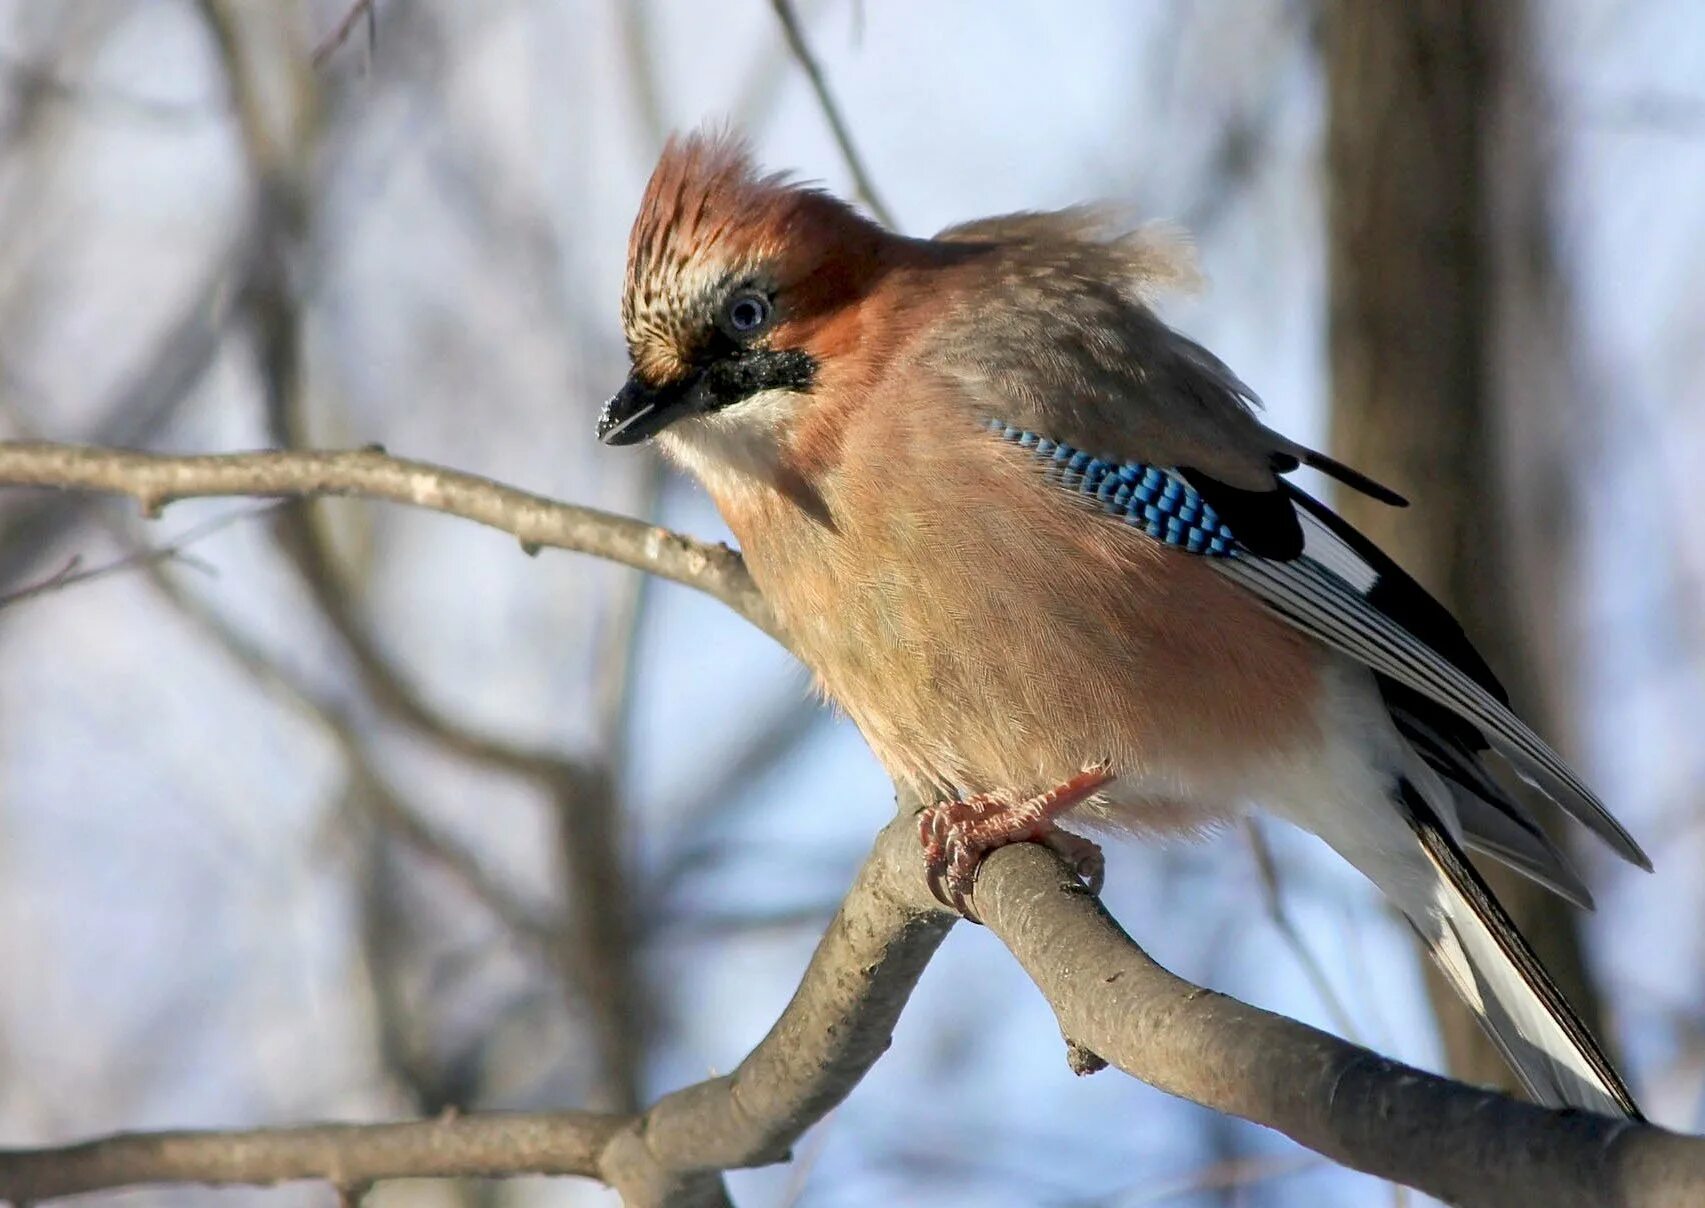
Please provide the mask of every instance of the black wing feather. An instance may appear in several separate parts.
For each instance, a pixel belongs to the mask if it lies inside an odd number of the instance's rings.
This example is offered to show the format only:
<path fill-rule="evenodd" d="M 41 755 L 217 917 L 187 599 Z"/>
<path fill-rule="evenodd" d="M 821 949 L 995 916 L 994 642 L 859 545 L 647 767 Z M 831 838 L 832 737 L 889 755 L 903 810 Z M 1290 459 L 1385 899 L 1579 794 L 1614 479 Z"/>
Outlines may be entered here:
<path fill-rule="evenodd" d="M 1221 512 L 1238 548 L 1214 564 L 1306 632 L 1368 664 L 1396 693 L 1396 703 L 1448 738 L 1451 748 L 1476 755 L 1493 744 L 1570 813 L 1606 840 L 1621 856 L 1648 870 L 1650 859 L 1572 769 L 1510 710 L 1508 694 L 1452 615 L 1374 544 L 1325 505 L 1285 482 L 1272 492 L 1240 491 L 1193 470 L 1179 469 L 1175 472 Z M 1303 549 L 1295 551 L 1291 525 L 1301 525 Z M 1254 545 L 1243 539 L 1239 523 L 1254 535 Z"/>
<path fill-rule="evenodd" d="M 1256 556 L 1280 562 L 1294 561 L 1305 553 L 1305 537 L 1298 513 L 1299 507 L 1322 524 L 1357 555 L 1378 578 L 1365 594 L 1366 601 L 1450 662 L 1502 704 L 1509 705 L 1509 695 L 1452 614 L 1372 542 L 1331 509 L 1288 482 L 1277 482 L 1272 490 L 1249 490 L 1230 486 L 1195 468 L 1182 468 L 1177 472 L 1217 510 L 1245 549 Z"/>
<path fill-rule="evenodd" d="M 1413 634 L 1481 686 L 1501 704 L 1509 705 L 1508 693 L 1465 634 L 1455 617 L 1378 547 L 1333 510 L 1287 482 L 1281 486 L 1297 507 L 1301 507 L 1354 551 L 1379 577 L 1365 596 L 1369 604 Z"/>
<path fill-rule="evenodd" d="M 1243 546 L 1259 556 L 1285 561 L 1299 557 L 1304 551 L 1304 536 L 1295 508 L 1279 486 L 1266 490 L 1250 490 L 1229 486 L 1196 469 L 1184 468 L 1178 472 L 1222 517 Z"/>

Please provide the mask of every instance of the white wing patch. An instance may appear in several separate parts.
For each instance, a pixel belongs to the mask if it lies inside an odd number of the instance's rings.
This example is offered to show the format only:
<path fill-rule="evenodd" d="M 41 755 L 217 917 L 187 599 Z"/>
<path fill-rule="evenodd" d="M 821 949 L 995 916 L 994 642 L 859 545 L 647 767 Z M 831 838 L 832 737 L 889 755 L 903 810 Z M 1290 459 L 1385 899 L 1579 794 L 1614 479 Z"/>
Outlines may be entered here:
<path fill-rule="evenodd" d="M 1299 508 L 1297 512 L 1304 534 L 1304 557 L 1312 559 L 1347 583 L 1353 589 L 1364 596 L 1371 591 L 1379 579 L 1379 573 L 1372 567 L 1346 542 L 1306 509 Z"/>

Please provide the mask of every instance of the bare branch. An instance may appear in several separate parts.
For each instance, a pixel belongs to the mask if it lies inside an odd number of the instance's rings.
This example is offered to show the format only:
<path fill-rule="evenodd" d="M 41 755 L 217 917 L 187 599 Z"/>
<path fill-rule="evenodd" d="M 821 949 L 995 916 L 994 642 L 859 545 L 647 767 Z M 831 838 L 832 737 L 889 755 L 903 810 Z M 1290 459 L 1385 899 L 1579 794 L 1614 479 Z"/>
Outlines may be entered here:
<path fill-rule="evenodd" d="M 173 501 L 189 498 L 244 496 L 291 498 L 329 495 L 362 497 L 426 508 L 472 520 L 515 536 L 528 553 L 546 546 L 590 554 L 703 591 L 781 641 L 775 620 L 738 553 L 724 545 L 700 542 L 669 530 L 585 506 L 562 503 L 474 475 L 426 463 L 393 457 L 379 450 L 263 452 L 196 455 L 167 455 L 49 442 L 0 442 L 0 486 L 40 486 L 121 494 L 138 500 L 145 515 L 154 516 Z"/>
<path fill-rule="evenodd" d="M 792 53 L 805 73 L 853 180 L 856 192 L 874 216 L 886 226 L 894 228 L 895 224 L 891 213 L 881 200 L 853 142 L 849 128 L 829 90 L 824 74 L 804 38 L 803 30 L 791 0 L 770 0 Z"/>
<path fill-rule="evenodd" d="M 1342 1165 L 1413 1187 L 1453 1204 L 1485 1207 L 1529 1202 L 1555 1208 L 1674 1206 L 1705 1201 L 1705 1140 L 1682 1137 L 1643 1123 L 1543 1108 L 1408 1067 L 1325 1033 L 1183 981 L 1149 959 L 1053 855 L 1028 843 L 999 850 L 984 862 L 975 896 L 976 911 L 1019 960 L 1054 1009 L 1064 1032 L 1122 1070 L 1168 1093 L 1267 1126 Z"/>
<path fill-rule="evenodd" d="M 1036 845 L 1015 845 L 990 855 L 977 881 L 976 908 L 1053 1005 L 1064 1030 L 1126 1072 L 1172 1094 L 1270 1127 L 1344 1165 L 1421 1189 L 1451 1203 L 1472 1207 L 1541 1202 L 1558 1208 L 1651 1207 L 1697 1203 L 1705 1193 L 1705 1142 L 1632 1121 L 1544 1109 L 1401 1065 L 1311 1028 L 1184 982 L 1147 958 L 1056 857 Z M 899 1011 L 953 919 L 934 904 L 920 872 L 913 825 L 904 815 L 885 828 L 778 1023 L 733 1073 L 671 1093 L 639 1118 L 578 1113 L 536 1116 L 482 1115 L 407 1124 L 116 1137 L 77 1146 L 0 1154 L 0 1198 L 32 1200 L 149 1181 L 261 1182 L 317 1177 L 343 1186 L 391 1177 L 548 1173 L 596 1176 L 621 1190 L 628 1205 L 726 1203 L 710 1172 L 783 1160 L 801 1132 L 839 1103 L 886 1048 Z"/>
<path fill-rule="evenodd" d="M 1540 1108 L 1401 1065 L 1329 1035 L 1184 982 L 1150 961 L 1056 858 L 1032 844 L 995 852 L 983 865 L 975 898 L 978 913 L 1015 955 L 1055 1010 L 1065 1035 L 1133 1076 L 1207 1107 L 1271 1127 L 1334 1161 L 1466 1206 L 1540 1201 L 1557 1207 L 1679 1205 L 1705 1198 L 1705 1140 L 1681 1137 L 1643 1123 Z M 884 1049 L 901 1008 L 953 918 L 936 907 L 921 876 L 912 821 L 904 812 L 882 833 L 780 1020 L 734 1073 L 672 1093 L 640 1117 L 474 1117 L 466 1125 L 487 1140 L 523 1121 L 500 1172 L 596 1173 L 636 1205 L 726 1203 L 716 1171 L 781 1160 L 803 1130 L 842 1100 Z M 360 494 L 448 511 L 512 532 L 525 541 L 576 549 L 660 572 L 734 602 L 758 598 L 738 557 L 623 518 L 549 501 L 475 477 L 373 453 L 272 453 L 179 457 L 30 443 L 0 445 L 0 483 L 83 487 L 132 495 L 155 507 L 190 494 Z M 499 1174 L 489 1153 L 461 1137 L 426 1143 L 456 1122 L 266 1134 L 179 1134 L 160 1140 L 125 1138 L 65 1149 L 0 1153 L 0 1198 L 33 1199 L 149 1180 L 256 1181 L 316 1176 L 345 1187 L 400 1174 Z M 546 1151 L 526 1121 L 572 1120 L 566 1151 Z M 584 1159 L 589 1119 L 606 1140 L 591 1171 Z"/>
<path fill-rule="evenodd" d="M 121 557 L 94 567 L 83 567 L 81 555 L 73 555 L 56 571 L 44 579 L 7 593 L 0 593 L 0 611 L 26 601 L 110 576 L 127 570 L 173 560 L 185 561 L 184 552 L 191 545 L 238 522 L 258 517 L 277 505 L 264 505 L 256 508 L 235 510 L 187 530 L 166 545 L 136 549 Z"/>
<path fill-rule="evenodd" d="M 301 1129 L 124 1134 L 72 1146 L 0 1152 L 0 1200 L 30 1202 L 105 1188 L 151 1183 L 267 1184 L 312 1178 L 347 1187 L 389 1178 L 555 1174 L 595 1177 L 617 1188 L 631 1206 L 725 1203 L 716 1171 L 781 1161 L 801 1134 L 842 1100 L 888 1047 L 896 1021 L 918 977 L 953 922 L 927 895 L 915 857 L 915 828 L 903 820 L 886 829 L 820 943 L 791 1002 L 768 1034 L 733 1072 L 667 1095 L 642 1116 L 577 1112 L 528 1115 L 493 1113 L 384 1125 L 324 1125 Z"/>
<path fill-rule="evenodd" d="M 354 0 L 337 23 L 315 47 L 311 56 L 312 67 L 322 68 L 349 37 L 357 24 L 366 18 L 370 53 L 377 40 L 377 24 L 374 0 Z"/>
<path fill-rule="evenodd" d="M 600 1177 L 600 1153 L 626 1123 L 621 1117 L 592 1113 L 564 1112 L 543 1114 L 483 1114 L 390 1124 L 329 1124 L 287 1129 L 119 1134 L 64 1148 L 0 1152 L 0 1198 L 19 1204 L 107 1188 L 163 1183 L 268 1185 L 312 1178 L 343 1186 L 397 1177 L 497 1176 L 524 1173 Z"/>

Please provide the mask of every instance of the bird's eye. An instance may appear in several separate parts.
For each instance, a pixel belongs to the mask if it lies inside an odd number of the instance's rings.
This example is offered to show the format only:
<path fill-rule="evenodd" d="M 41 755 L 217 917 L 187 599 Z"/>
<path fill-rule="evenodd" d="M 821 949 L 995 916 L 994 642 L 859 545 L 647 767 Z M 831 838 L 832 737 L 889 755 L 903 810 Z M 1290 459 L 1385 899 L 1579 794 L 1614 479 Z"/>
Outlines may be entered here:
<path fill-rule="evenodd" d="M 769 322 L 772 311 L 770 299 L 761 293 L 751 290 L 738 292 L 730 297 L 724 307 L 724 316 L 727 327 L 731 334 L 744 337 L 756 334 Z"/>

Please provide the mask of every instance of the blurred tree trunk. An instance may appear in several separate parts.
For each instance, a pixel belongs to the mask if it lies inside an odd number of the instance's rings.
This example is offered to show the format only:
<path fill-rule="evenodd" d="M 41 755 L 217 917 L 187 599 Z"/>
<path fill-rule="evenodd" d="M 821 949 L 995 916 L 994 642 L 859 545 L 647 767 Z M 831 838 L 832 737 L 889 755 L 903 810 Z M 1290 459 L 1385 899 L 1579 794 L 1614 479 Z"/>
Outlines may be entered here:
<path fill-rule="evenodd" d="M 1513 350 L 1497 320 L 1510 315 L 1494 234 L 1509 235 L 1508 208 L 1493 204 L 1508 195 L 1507 172 L 1538 160 L 1519 149 L 1507 153 L 1501 102 L 1526 47 L 1521 7 L 1464 0 L 1409 0 L 1394 4 L 1328 0 L 1322 30 L 1328 92 L 1327 171 L 1333 450 L 1339 457 L 1408 495 L 1416 506 L 1395 511 L 1345 491 L 1343 513 L 1452 608 L 1507 685 L 1518 708 L 1553 739 L 1559 739 L 1555 693 L 1545 693 L 1546 662 L 1560 654 L 1554 619 L 1562 561 L 1560 543 L 1520 566 L 1549 568 L 1527 591 L 1545 593 L 1554 618 L 1532 642 L 1510 537 L 1501 439 L 1511 429 L 1500 412 L 1498 358 Z M 1485 868 L 1495 889 L 1590 1027 L 1601 1034 L 1598 1001 L 1584 966 L 1575 914 L 1567 904 L 1502 868 Z M 1435 974 L 1429 983 L 1453 1074 L 1473 1082 L 1510 1086 L 1511 1074 L 1466 1010 Z M 1554 809 L 1541 815 L 1556 834 Z M 1526 424 L 1543 418 L 1524 406 Z M 1544 273 L 1517 281 L 1533 286 Z"/>

